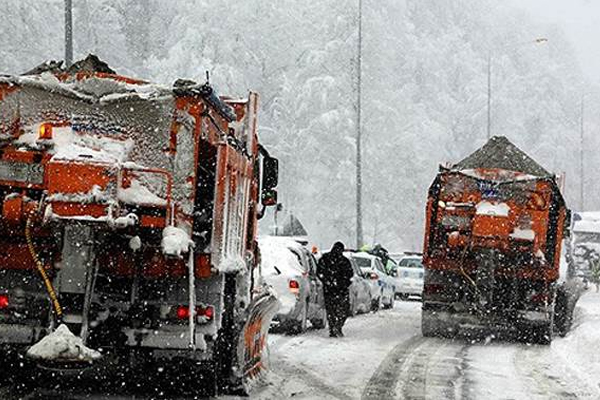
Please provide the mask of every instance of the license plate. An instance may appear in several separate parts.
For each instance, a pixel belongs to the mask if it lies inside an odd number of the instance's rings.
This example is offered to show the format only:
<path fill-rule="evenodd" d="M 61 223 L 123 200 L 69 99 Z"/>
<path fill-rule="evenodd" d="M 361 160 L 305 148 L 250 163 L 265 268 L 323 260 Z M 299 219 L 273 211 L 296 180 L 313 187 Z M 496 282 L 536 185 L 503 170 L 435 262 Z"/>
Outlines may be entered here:
<path fill-rule="evenodd" d="M 36 184 L 43 184 L 44 168 L 41 164 L 35 164 L 20 162 L 4 161 L 0 161 L 0 180 Z"/>

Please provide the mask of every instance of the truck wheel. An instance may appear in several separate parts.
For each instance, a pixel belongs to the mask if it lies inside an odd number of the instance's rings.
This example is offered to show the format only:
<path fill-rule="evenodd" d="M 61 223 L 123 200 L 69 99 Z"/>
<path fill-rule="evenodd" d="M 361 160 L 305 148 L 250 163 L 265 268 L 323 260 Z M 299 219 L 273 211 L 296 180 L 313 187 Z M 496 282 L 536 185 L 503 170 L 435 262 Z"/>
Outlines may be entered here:
<path fill-rule="evenodd" d="M 553 328 L 551 324 L 545 324 L 547 325 L 532 327 L 529 331 L 530 335 L 529 340 L 533 343 L 541 345 L 550 345 L 552 341 Z"/>
<path fill-rule="evenodd" d="M 429 311 L 422 311 L 421 329 L 423 337 L 453 337 L 456 331 L 456 327 L 452 324 L 446 321 L 441 320 L 435 312 Z"/>
<path fill-rule="evenodd" d="M 555 311 L 555 328 L 556 332 L 559 336 L 564 337 L 569 331 L 571 327 L 572 323 L 573 314 L 574 310 L 572 309 L 575 307 L 570 307 L 568 299 L 568 295 L 562 291 L 558 291 L 556 300 Z"/>
<path fill-rule="evenodd" d="M 439 336 L 439 332 L 437 326 L 439 323 L 438 319 L 430 312 L 422 311 L 421 327 L 422 335 L 425 337 L 435 337 Z"/>

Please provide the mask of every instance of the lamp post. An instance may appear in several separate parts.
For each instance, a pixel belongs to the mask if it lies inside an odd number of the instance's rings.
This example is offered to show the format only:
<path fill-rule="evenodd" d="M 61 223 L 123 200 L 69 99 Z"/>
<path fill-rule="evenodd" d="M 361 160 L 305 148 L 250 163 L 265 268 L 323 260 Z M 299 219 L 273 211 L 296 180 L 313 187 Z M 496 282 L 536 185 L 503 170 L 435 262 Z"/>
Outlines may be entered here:
<path fill-rule="evenodd" d="M 363 218 L 362 209 L 362 134 L 361 108 L 362 86 L 362 0 L 358 0 L 358 27 L 357 50 L 357 98 L 356 129 L 356 249 L 360 248 L 363 244 L 363 227 L 362 222 Z"/>
<path fill-rule="evenodd" d="M 580 112 L 580 167 L 580 211 L 584 211 L 585 203 L 584 197 L 585 191 L 585 186 L 584 163 L 584 139 L 585 129 L 584 125 L 585 107 L 585 97 L 586 93 L 582 93 L 581 97 Z"/>
<path fill-rule="evenodd" d="M 487 139 L 489 140 L 491 137 L 491 118 L 492 88 L 492 52 L 493 51 L 489 50 L 487 60 Z M 518 47 L 527 44 L 540 44 L 548 42 L 548 38 L 538 38 L 534 40 L 522 43 L 518 43 L 512 46 L 507 47 Z"/>
<path fill-rule="evenodd" d="M 65 0 L 65 66 L 69 68 L 72 64 L 73 58 L 73 39 L 72 16 L 72 0 Z"/>

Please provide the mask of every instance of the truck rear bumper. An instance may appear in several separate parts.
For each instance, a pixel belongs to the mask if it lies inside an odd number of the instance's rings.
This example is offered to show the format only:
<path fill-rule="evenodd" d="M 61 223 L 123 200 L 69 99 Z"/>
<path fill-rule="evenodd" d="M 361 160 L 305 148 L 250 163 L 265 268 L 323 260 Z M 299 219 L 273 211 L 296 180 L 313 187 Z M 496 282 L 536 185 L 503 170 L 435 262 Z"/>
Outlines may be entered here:
<path fill-rule="evenodd" d="M 450 305 L 442 303 L 425 302 L 422 309 L 423 318 L 431 318 L 456 330 L 461 329 L 491 329 L 515 332 L 524 326 L 541 326 L 549 324 L 552 318 L 551 312 L 544 310 L 514 310 L 510 312 L 500 313 L 489 313 L 483 316 L 470 312 L 457 310 L 461 306 Z"/>

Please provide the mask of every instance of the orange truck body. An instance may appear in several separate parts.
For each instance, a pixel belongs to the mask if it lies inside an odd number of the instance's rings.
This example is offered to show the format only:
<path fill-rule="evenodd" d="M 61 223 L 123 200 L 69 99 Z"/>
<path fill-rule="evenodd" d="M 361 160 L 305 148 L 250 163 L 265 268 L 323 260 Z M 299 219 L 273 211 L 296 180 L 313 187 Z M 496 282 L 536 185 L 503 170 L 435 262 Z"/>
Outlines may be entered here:
<path fill-rule="evenodd" d="M 0 339 L 2 347 L 18 354 L 55 328 L 57 320 L 40 279 L 25 234 L 25 223 L 33 220 L 33 244 L 54 285 L 63 308 L 62 321 L 91 346 L 135 350 L 128 353 L 144 354 L 140 362 L 168 360 L 178 357 L 209 365 L 208 379 L 226 386 L 238 384 L 262 371 L 266 332 L 278 304 L 272 295 L 260 288 L 254 279 L 254 267 L 258 264 L 257 227 L 262 210 L 261 193 L 274 188 L 272 175 L 270 187 L 265 187 L 263 160 L 270 157 L 259 143 L 257 132 L 258 95 L 251 93 L 244 99 L 219 98 L 208 86 L 184 80 L 169 88 L 87 67 L 86 59 L 69 70 L 53 71 L 42 74 L 0 78 L 0 275 Z M 86 257 L 72 252 L 77 246 L 88 250 Z M 118 342 L 102 339 L 109 335 L 120 338 Z"/>
<path fill-rule="evenodd" d="M 493 138 L 490 142 L 471 157 L 450 168 L 442 168 L 429 190 L 423 257 L 426 270 L 423 297 L 424 323 L 423 327 L 426 334 L 456 332 L 463 325 L 499 325 L 543 330 L 547 324 L 552 322 L 554 302 L 559 275 L 562 241 L 567 232 L 569 214 L 556 179 L 504 138 Z M 510 163 L 516 158 L 522 160 L 516 165 Z"/>

